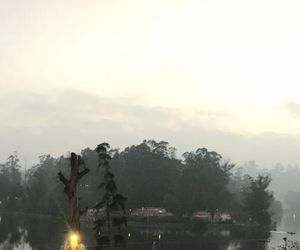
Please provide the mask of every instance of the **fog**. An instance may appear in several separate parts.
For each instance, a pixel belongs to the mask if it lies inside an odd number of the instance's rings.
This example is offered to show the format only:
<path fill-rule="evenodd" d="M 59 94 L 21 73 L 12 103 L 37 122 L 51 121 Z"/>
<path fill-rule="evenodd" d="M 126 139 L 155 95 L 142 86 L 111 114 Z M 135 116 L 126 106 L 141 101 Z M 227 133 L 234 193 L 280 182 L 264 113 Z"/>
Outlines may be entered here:
<path fill-rule="evenodd" d="M 0 236 L 0 248 L 19 249 L 22 243 L 27 250 L 49 248 L 50 244 L 47 239 L 49 232 L 59 230 L 50 249 L 55 249 L 62 245 L 64 231 L 68 231 L 65 248 L 69 238 L 80 239 L 80 223 L 85 220 L 82 234 L 83 244 L 101 249 L 105 242 L 112 246 L 118 239 L 131 241 L 133 249 L 139 241 L 144 248 L 161 249 L 180 234 L 178 248 L 233 249 L 256 249 L 258 238 L 262 248 L 279 247 L 281 238 L 273 235 L 280 232 L 296 237 L 283 243 L 298 241 L 300 209 L 300 89 L 299 60 L 300 56 L 299 1 L 255 0 L 249 2 L 234 0 L 140 0 L 88 1 L 46 0 L 8 1 L 0 0 Z M 149 210 L 152 214 L 155 230 L 149 230 Z M 33 232 L 45 222 L 46 226 L 36 238 Z M 129 233 L 120 229 L 129 221 Z M 121 214 L 121 218 L 111 216 L 112 211 Z M 119 231 L 113 238 L 112 227 Z M 9 217 L 18 214 L 18 221 Z M 90 238 L 93 227 L 95 239 Z M 59 223 L 51 225 L 55 217 Z M 189 241 L 189 247 L 183 245 Z"/>
<path fill-rule="evenodd" d="M 45 94 L 18 91 L 1 96 L 0 100 L 1 120 L 1 138 L 2 142 L 0 146 L 1 158 L 3 162 L 8 155 L 15 151 L 19 153 L 22 165 L 28 167 L 37 161 L 38 155 L 49 154 L 56 156 L 72 151 L 78 151 L 82 148 L 94 145 L 101 141 L 109 141 L 114 148 L 120 148 L 141 142 L 144 138 L 153 138 L 159 140 L 166 140 L 178 149 L 178 157 L 185 152 L 200 147 L 205 147 L 218 152 L 227 158 L 240 165 L 247 161 L 255 160 L 261 168 L 273 168 L 277 163 L 295 165 L 300 162 L 298 151 L 300 144 L 298 135 L 283 134 L 271 132 L 259 133 L 238 133 L 222 129 L 218 122 L 232 118 L 232 114 L 224 112 L 211 111 L 204 109 L 192 109 L 187 112 L 182 108 L 168 108 L 157 106 L 143 105 L 138 97 L 134 101 L 129 98 L 118 98 L 114 99 L 102 97 L 71 89 Z M 296 115 L 296 104 L 293 104 L 293 111 Z"/>

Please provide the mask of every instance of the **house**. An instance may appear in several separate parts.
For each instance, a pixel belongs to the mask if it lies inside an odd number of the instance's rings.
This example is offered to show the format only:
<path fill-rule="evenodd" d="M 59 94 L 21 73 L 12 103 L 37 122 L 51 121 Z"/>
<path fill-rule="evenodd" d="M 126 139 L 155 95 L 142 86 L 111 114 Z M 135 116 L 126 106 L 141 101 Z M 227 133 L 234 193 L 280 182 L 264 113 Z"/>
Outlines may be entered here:
<path fill-rule="evenodd" d="M 230 214 L 229 213 L 221 212 L 217 212 L 214 217 L 214 220 L 220 222 L 227 222 L 232 220 L 232 218 Z"/>
<path fill-rule="evenodd" d="M 209 212 L 203 211 L 197 211 L 193 213 L 192 218 L 206 221 L 210 221 L 211 219 L 211 214 Z"/>
<path fill-rule="evenodd" d="M 136 216 L 173 216 L 173 214 L 166 211 L 166 209 L 158 207 L 141 207 L 143 208 L 138 208 L 132 211 L 131 214 L 131 215 Z"/>
<path fill-rule="evenodd" d="M 196 211 L 195 213 L 194 211 L 192 218 L 196 219 L 205 220 L 203 221 L 221 222 L 227 222 L 232 220 L 232 218 L 230 214 L 228 213 L 217 211 L 212 218 L 212 214 L 210 212 L 202 211 Z"/>

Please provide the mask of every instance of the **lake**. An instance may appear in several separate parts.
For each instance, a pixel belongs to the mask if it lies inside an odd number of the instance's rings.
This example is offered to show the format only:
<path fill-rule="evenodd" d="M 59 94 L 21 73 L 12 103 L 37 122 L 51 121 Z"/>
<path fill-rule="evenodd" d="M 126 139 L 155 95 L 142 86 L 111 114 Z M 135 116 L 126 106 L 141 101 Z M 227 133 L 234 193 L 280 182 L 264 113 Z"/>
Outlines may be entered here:
<path fill-rule="evenodd" d="M 210 226 L 204 233 L 187 228 L 172 228 L 161 225 L 155 225 L 140 227 L 129 226 L 126 231 L 127 243 L 127 250 L 197 250 L 201 249 L 210 250 L 256 250 L 279 249 L 278 246 L 284 243 L 283 238 L 287 237 L 288 241 L 300 241 L 300 221 L 298 222 L 286 215 L 274 233 L 262 228 L 255 228 L 232 226 L 228 225 L 220 226 Z M 36 216 L 27 216 L 2 214 L 0 217 L 0 250 L 59 250 L 64 240 L 66 232 L 66 225 L 62 219 L 51 219 L 46 217 Z M 95 247 L 91 225 L 83 223 L 82 228 L 82 238 L 84 243 L 88 249 L 94 249 Z M 295 235 L 286 234 L 285 231 L 290 232 L 295 232 Z M 288 248 L 292 250 L 298 248 Z"/>

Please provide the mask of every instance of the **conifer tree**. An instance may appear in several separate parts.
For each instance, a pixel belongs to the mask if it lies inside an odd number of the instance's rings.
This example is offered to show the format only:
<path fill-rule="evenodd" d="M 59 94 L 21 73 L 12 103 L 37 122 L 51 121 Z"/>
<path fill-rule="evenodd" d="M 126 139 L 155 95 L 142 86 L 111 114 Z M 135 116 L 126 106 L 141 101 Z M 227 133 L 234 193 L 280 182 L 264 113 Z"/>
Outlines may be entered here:
<path fill-rule="evenodd" d="M 97 246 L 97 250 L 103 249 L 104 248 L 112 250 L 116 247 L 125 247 L 125 239 L 121 232 L 122 226 L 127 226 L 127 221 L 124 201 L 128 200 L 124 196 L 117 192 L 117 187 L 114 179 L 114 175 L 111 171 L 109 163 L 111 159 L 111 156 L 108 150 L 109 150 L 110 146 L 106 143 L 102 143 L 97 146 L 96 151 L 98 155 L 99 163 L 99 168 L 103 168 L 104 174 L 103 182 L 99 184 L 99 189 L 103 189 L 103 195 L 100 201 L 96 204 L 95 208 L 100 211 L 95 222 L 94 229 L 96 234 Z"/>

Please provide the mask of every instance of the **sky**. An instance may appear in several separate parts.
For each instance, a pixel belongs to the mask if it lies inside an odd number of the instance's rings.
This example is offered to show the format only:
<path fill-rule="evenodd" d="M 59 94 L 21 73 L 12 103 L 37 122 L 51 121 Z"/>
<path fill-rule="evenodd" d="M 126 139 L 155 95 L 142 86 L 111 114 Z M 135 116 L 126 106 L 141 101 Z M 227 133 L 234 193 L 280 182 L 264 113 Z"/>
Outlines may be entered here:
<path fill-rule="evenodd" d="M 0 161 L 4 161 L 10 153 L 17 151 L 25 168 L 37 161 L 39 155 L 48 154 L 58 156 L 70 151 L 80 152 L 85 147 L 95 147 L 99 142 L 108 141 L 114 149 L 140 143 L 144 139 L 166 140 L 178 149 L 178 155 L 202 147 L 217 151 L 225 157 L 239 164 L 253 159 L 263 167 L 271 167 L 279 162 L 285 164 L 300 164 L 300 30 L 300 1 L 254 0 L 250 1 L 232 0 L 96 0 L 26 0 L 0 0 Z"/>

